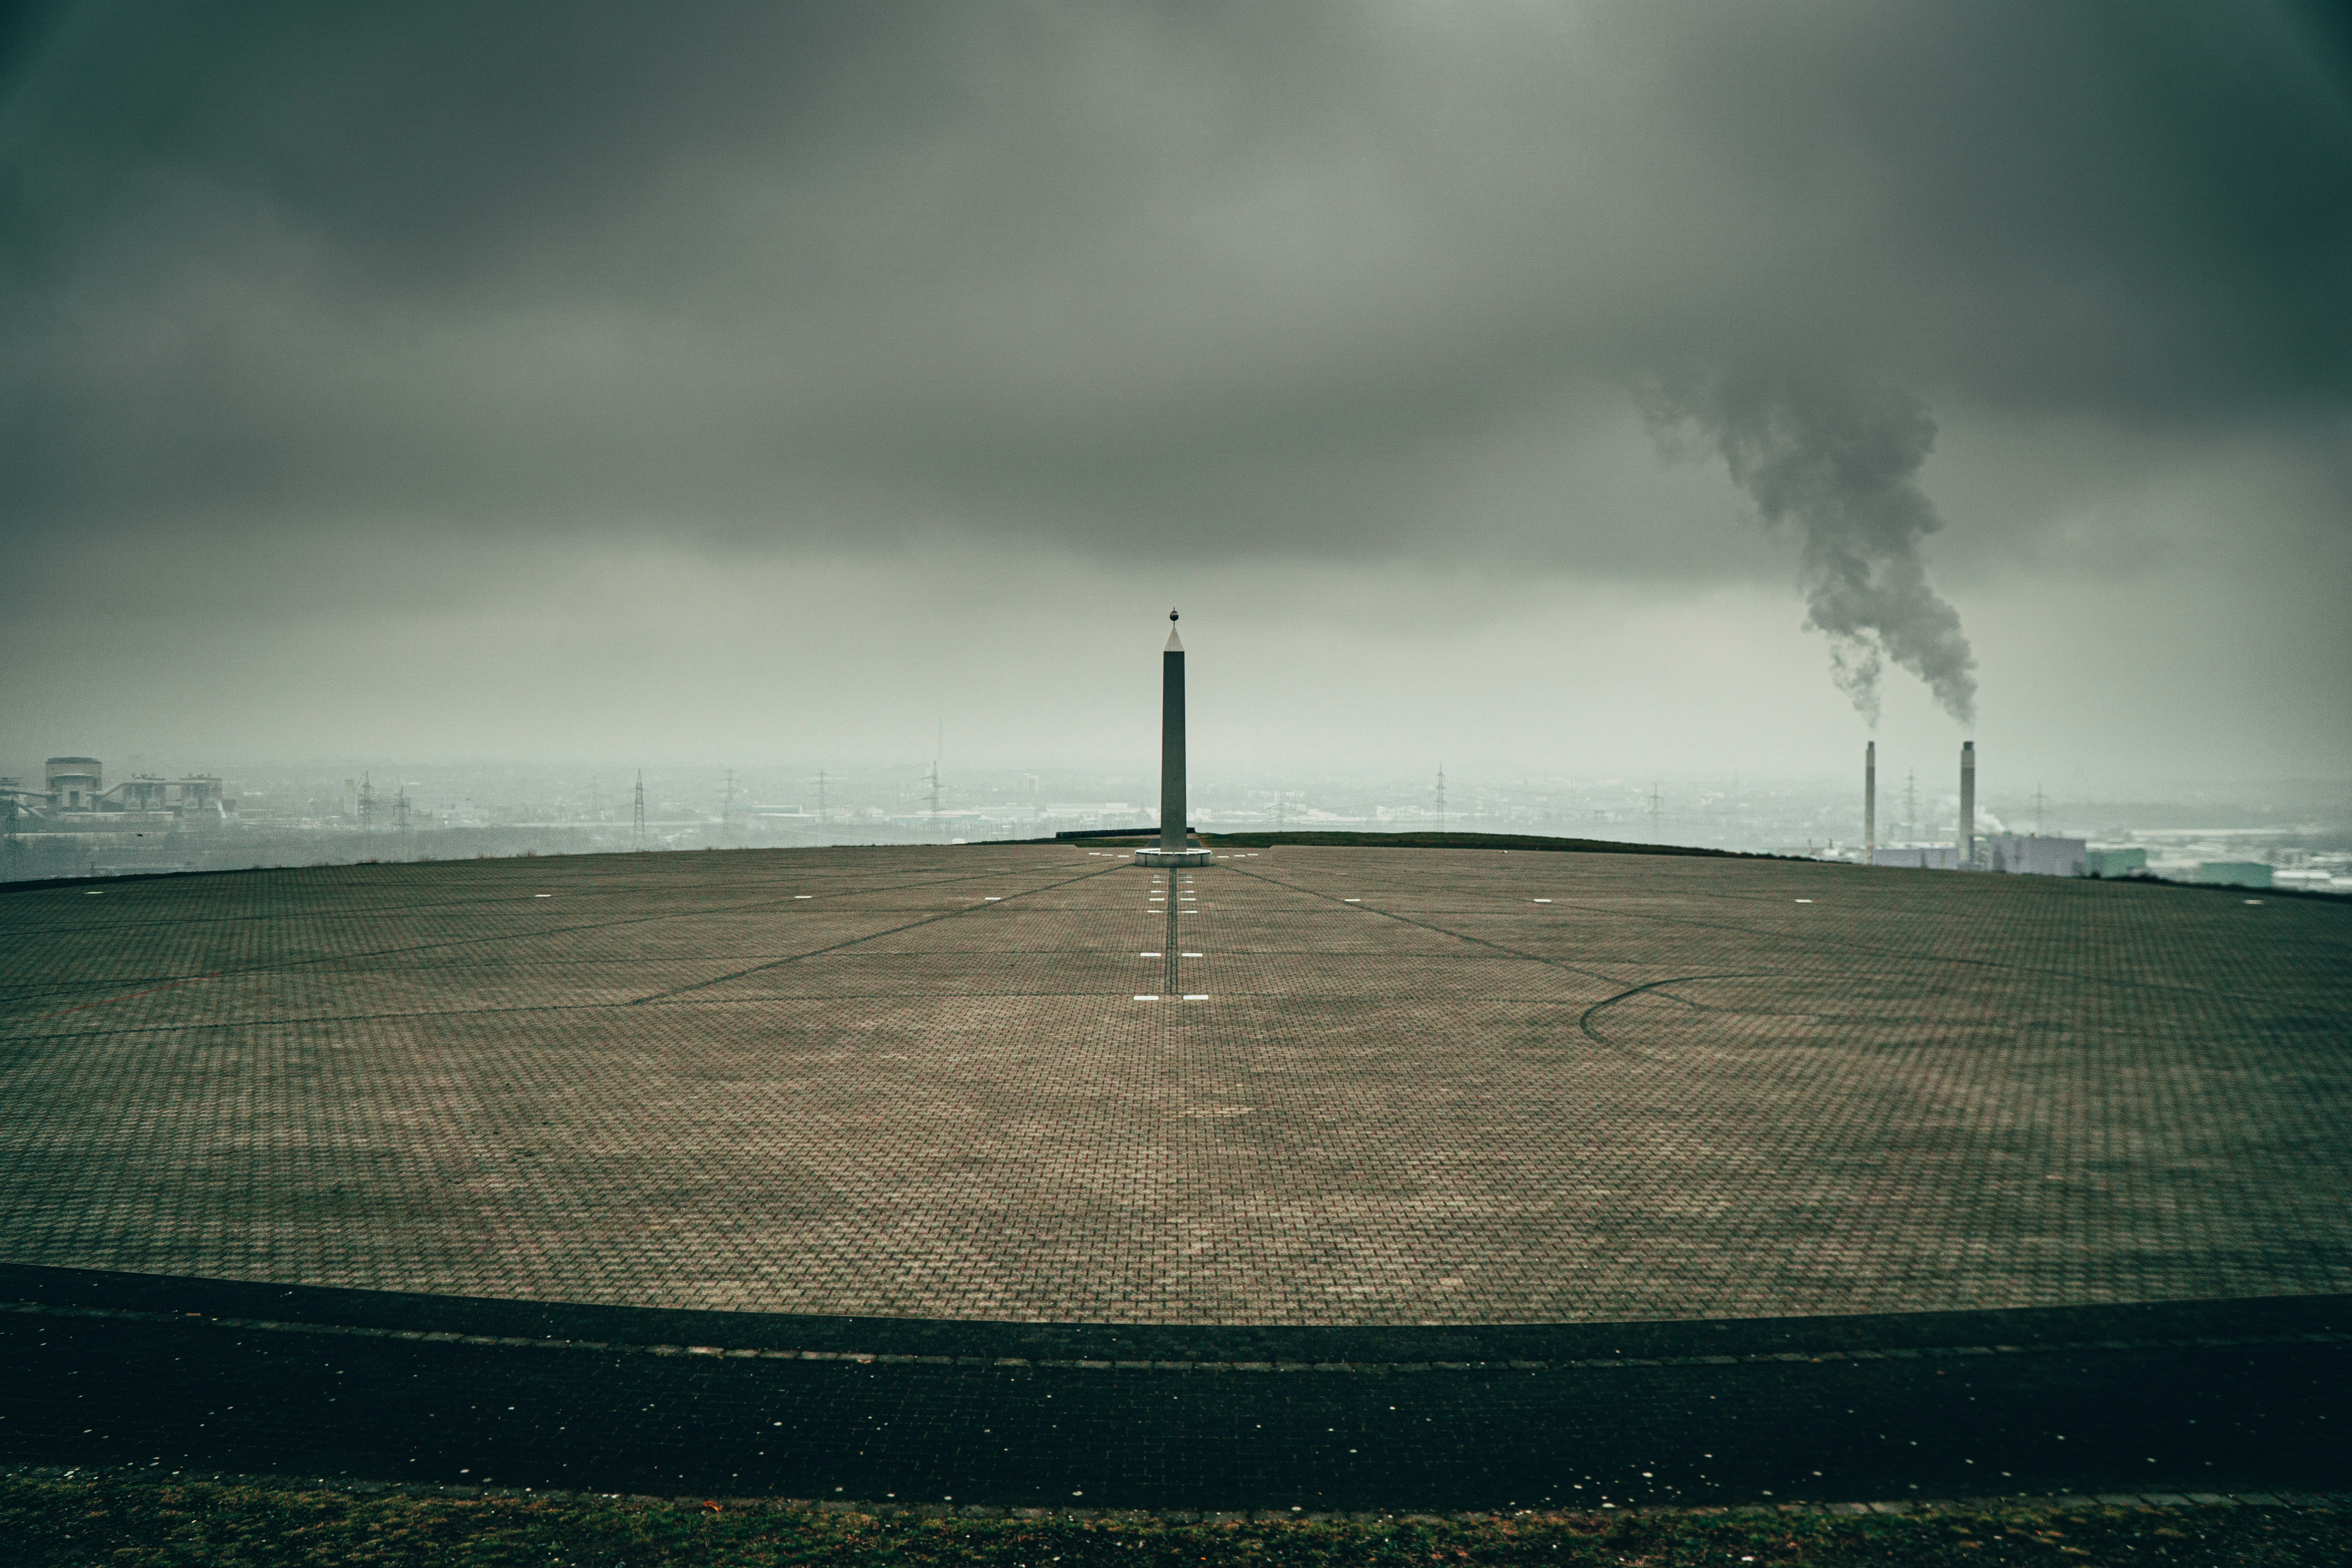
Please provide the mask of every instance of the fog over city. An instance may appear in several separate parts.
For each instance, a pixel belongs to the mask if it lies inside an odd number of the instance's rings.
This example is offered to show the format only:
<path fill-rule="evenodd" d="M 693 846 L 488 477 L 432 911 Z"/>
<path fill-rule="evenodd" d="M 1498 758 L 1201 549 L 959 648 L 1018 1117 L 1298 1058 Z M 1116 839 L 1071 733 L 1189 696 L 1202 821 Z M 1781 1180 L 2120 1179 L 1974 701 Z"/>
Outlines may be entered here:
<path fill-rule="evenodd" d="M 1810 853 L 1859 841 L 1861 752 L 1878 742 L 1880 820 L 1949 838 L 1960 742 L 1976 742 L 1990 824 L 2146 843 L 2155 858 L 2352 848 L 2352 31 L 2329 6 L 2261 4 L 532 5 L 214 6 L 82 2 L 16 7 L 0 23 L 0 773 L 43 795 L 52 757 L 102 762 L 104 788 L 138 775 L 217 779 L 223 811 L 282 860 L 398 853 L 357 833 L 456 833 L 432 853 L 627 847 L 641 769 L 656 845 L 1001 837 L 1149 818 L 1164 616 L 1183 609 L 1196 805 L 1235 825 L 1543 832 Z M 203 859 L 79 845 L 16 876 Z"/>

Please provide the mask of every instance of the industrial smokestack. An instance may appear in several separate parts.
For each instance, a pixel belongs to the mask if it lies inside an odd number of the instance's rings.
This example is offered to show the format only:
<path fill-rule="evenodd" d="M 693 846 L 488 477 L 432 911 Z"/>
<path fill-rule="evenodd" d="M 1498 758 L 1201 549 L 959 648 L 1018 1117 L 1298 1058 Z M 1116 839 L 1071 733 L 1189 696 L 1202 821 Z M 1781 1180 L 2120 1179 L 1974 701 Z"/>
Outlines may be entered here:
<path fill-rule="evenodd" d="M 1187 848 L 1184 649 L 1173 625 L 1163 652 L 1163 734 L 1160 848 L 1164 853 L 1182 852 Z M 1176 611 L 1171 610 L 1171 624 L 1178 618 Z"/>
<path fill-rule="evenodd" d="M 1865 865 L 1874 863 L 1875 837 L 1875 740 L 1866 742 L 1864 790 L 1864 814 Z"/>
<path fill-rule="evenodd" d="M 1976 868 L 1974 818 L 1976 775 L 1976 760 L 1973 740 L 1963 743 L 1960 763 L 1960 786 L 1958 831 L 1961 868 L 1969 869 Z"/>

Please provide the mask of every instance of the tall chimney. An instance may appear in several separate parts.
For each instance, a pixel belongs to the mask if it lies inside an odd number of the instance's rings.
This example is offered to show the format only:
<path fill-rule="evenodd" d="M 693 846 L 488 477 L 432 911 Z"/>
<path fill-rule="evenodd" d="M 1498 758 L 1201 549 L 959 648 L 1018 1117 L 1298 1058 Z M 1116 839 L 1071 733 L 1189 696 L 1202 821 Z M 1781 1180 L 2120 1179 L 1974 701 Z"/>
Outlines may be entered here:
<path fill-rule="evenodd" d="M 1973 740 L 1963 742 L 1960 763 L 1960 784 L 1958 833 L 1961 868 L 1973 869 L 1976 865 L 1975 805 L 1976 761 Z"/>
<path fill-rule="evenodd" d="M 1875 835 L 1875 740 L 1866 742 L 1864 790 L 1864 835 L 1865 844 L 1864 865 L 1874 864 Z"/>
<path fill-rule="evenodd" d="M 1163 718 L 1160 848 L 1164 853 L 1183 851 L 1188 847 L 1186 788 L 1184 649 L 1173 625 L 1163 652 Z M 1171 609 L 1171 624 L 1177 619 L 1177 611 Z"/>

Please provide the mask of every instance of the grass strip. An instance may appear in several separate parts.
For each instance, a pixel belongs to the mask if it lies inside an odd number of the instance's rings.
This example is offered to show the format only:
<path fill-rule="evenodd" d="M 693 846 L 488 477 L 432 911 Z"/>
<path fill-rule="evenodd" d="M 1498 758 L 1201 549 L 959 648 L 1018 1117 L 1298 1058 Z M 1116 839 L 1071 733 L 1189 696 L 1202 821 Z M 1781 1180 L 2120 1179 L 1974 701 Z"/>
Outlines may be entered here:
<path fill-rule="evenodd" d="M 366 1493 L 243 1483 L 0 1475 L 0 1559 L 13 1568 L 394 1568 L 525 1564 L 537 1568 L 754 1568 L 810 1563 L 924 1568 L 1141 1568 L 1509 1565 L 1857 1564 L 2222 1564 L 2248 1568 L 2352 1563 L 2352 1514 L 2250 1506 L 2086 1508 L 1942 1506 L 1899 1516 L 1744 1510 L 1449 1518 L 1407 1515 L 1276 1522 L 1174 1522 L 1152 1517 L 925 1518 L 759 1501 Z"/>

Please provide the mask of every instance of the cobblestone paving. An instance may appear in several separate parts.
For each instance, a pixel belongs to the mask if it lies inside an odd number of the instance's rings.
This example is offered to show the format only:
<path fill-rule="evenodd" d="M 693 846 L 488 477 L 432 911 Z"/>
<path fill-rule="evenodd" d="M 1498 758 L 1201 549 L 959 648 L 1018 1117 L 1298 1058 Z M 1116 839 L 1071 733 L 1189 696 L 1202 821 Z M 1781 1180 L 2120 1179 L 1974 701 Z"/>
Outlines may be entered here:
<path fill-rule="evenodd" d="M 1316 1325 L 1554 1322 L 1994 1308 L 2352 1291 L 2352 909 L 2161 888 L 1763 862 L 1501 852 L 1279 848 L 1161 873 L 1082 847 L 1004 847 L 608 857 L 324 868 L 20 891 L 0 901 L 0 1260 L 229 1279 L 636 1305 L 1016 1321 Z"/>

